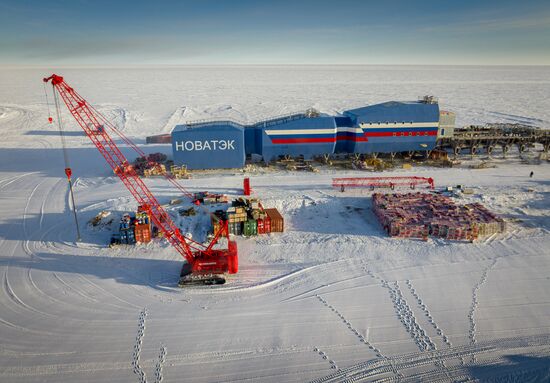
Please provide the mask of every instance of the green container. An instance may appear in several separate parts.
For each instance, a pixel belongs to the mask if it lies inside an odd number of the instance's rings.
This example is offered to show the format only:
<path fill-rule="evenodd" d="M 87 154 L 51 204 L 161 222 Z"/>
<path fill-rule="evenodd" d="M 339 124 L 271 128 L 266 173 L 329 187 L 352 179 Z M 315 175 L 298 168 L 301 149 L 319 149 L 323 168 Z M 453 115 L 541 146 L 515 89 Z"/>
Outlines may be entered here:
<path fill-rule="evenodd" d="M 248 219 L 250 220 L 245 221 L 243 225 L 243 235 L 248 237 L 249 236 L 253 236 L 257 235 L 257 221 L 252 219 Z"/>

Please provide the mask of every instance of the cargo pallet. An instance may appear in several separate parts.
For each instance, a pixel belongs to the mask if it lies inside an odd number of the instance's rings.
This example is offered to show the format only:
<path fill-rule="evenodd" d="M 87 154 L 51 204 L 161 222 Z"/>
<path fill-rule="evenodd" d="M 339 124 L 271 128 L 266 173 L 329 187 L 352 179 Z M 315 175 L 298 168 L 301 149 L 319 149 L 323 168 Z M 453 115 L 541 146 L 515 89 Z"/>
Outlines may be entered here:
<path fill-rule="evenodd" d="M 372 197 L 372 210 L 383 228 L 391 237 L 414 238 L 426 240 L 430 237 L 443 238 L 448 240 L 463 241 L 473 241 L 482 236 L 487 236 L 504 232 L 506 228 L 506 222 L 500 217 L 486 209 L 483 205 L 476 203 L 457 205 L 449 198 L 438 194 L 417 193 L 397 194 L 383 194 L 375 193 Z"/>
<path fill-rule="evenodd" d="M 343 193 L 347 187 L 360 188 L 369 188 L 372 190 L 385 187 L 393 190 L 397 186 L 407 186 L 414 190 L 417 185 L 427 184 L 429 188 L 434 189 L 435 186 L 433 178 L 413 176 L 401 177 L 395 176 L 393 177 L 360 177 L 338 178 L 333 178 L 332 185 L 335 188 L 339 188 Z"/>

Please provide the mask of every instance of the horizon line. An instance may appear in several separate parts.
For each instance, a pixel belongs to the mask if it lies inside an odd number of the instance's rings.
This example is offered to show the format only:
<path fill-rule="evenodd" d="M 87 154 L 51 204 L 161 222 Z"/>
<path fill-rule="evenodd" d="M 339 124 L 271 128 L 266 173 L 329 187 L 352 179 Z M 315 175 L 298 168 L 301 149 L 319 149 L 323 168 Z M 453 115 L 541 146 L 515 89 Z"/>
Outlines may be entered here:
<path fill-rule="evenodd" d="M 334 67 L 338 66 L 345 67 L 356 67 L 360 66 L 367 67 L 379 67 L 383 66 L 404 67 L 550 67 L 550 64 L 499 64 L 476 63 L 444 64 L 383 64 L 337 63 L 265 63 L 261 64 L 247 63 L 232 64 L 228 63 L 224 64 L 114 64 L 110 65 L 100 64 L 39 64 L 4 64 L 0 63 L 0 68 L 11 69 L 31 69 L 54 68 L 76 68 L 80 69 L 95 68 L 167 68 L 194 67 L 310 67 L 314 66 L 321 67 Z"/>

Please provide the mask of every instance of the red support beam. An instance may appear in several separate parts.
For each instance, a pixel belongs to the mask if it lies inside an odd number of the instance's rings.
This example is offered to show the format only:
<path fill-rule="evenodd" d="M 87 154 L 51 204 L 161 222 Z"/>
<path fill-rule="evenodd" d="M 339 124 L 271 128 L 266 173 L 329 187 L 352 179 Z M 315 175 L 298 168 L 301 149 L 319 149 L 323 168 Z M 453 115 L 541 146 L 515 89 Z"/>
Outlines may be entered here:
<path fill-rule="evenodd" d="M 434 189 L 435 186 L 433 178 L 429 177 L 407 176 L 391 176 L 389 177 L 360 177 L 338 178 L 333 178 L 332 185 L 334 188 L 338 188 L 342 191 L 349 187 L 356 188 L 372 188 L 370 189 L 385 187 L 393 189 L 397 186 L 407 186 L 413 189 L 418 185 L 426 184 L 429 188 Z"/>

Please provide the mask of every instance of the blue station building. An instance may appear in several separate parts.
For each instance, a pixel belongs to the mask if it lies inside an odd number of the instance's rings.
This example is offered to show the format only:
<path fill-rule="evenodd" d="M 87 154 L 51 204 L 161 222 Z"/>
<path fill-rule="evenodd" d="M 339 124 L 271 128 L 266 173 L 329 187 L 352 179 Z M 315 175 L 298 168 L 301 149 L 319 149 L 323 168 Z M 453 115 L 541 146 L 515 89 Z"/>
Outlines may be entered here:
<path fill-rule="evenodd" d="M 441 114 L 445 116 L 447 127 L 450 113 L 454 125 L 454 113 L 440 111 L 437 101 L 432 97 L 426 97 L 419 101 L 407 102 L 398 102 L 392 101 L 345 111 L 339 116 L 322 116 L 312 110 L 301 113 L 271 119 L 248 125 L 244 125 L 234 121 L 226 121 L 192 122 L 176 126 L 171 133 L 174 163 L 178 165 L 185 165 L 190 169 L 239 168 L 244 166 L 246 157 L 254 155 L 261 156 L 266 163 L 282 157 L 302 157 L 306 159 L 337 154 L 369 154 L 426 151 L 434 149 L 438 136 L 445 135 L 440 126 Z"/>

